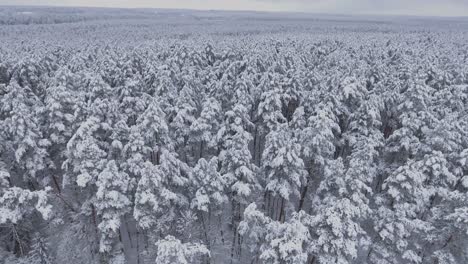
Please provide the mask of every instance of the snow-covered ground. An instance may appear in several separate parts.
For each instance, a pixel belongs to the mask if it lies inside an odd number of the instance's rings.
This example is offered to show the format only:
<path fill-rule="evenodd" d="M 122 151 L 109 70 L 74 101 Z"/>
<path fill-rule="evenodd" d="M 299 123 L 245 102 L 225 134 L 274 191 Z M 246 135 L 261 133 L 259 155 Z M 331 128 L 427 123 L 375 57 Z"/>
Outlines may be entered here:
<path fill-rule="evenodd" d="M 0 263 L 80 264 L 85 263 L 175 264 L 196 263 L 346 264 L 351 263 L 468 263 L 468 18 L 350 16 L 317 14 L 135 9 L 0 7 Z"/>

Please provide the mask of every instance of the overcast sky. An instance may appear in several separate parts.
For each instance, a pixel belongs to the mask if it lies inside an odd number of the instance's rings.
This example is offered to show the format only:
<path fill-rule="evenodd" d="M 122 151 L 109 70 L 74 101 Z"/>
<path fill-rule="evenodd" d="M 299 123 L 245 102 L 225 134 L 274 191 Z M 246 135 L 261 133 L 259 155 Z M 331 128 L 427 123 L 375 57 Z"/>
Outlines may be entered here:
<path fill-rule="evenodd" d="M 64 6 L 88 6 L 111 7 L 122 7 L 139 8 L 143 7 L 164 8 L 212 9 L 231 10 L 297 11 L 304 12 L 327 13 L 354 14 L 391 14 L 414 15 L 443 16 L 468 16 L 468 0 L 0 0 L 0 5 L 41 5 Z"/>

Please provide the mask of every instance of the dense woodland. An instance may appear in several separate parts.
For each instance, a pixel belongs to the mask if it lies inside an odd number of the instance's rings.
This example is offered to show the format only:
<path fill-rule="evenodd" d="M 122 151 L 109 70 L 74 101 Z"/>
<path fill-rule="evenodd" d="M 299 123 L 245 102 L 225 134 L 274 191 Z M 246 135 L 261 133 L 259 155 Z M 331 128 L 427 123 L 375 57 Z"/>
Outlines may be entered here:
<path fill-rule="evenodd" d="M 309 22 L 288 20 L 280 29 L 265 19 L 260 22 L 250 21 L 240 26 L 243 30 L 219 33 L 220 21 L 199 34 L 187 35 L 183 24 L 171 24 L 162 30 L 176 32 L 162 35 L 149 21 L 123 25 L 119 22 L 87 22 L 56 25 L 8 25 L 0 30 L 0 103 L 0 264 L 44 264 L 67 263 L 115 264 L 262 263 L 270 264 L 427 263 L 468 263 L 468 34 L 457 27 L 441 29 L 440 23 L 428 29 L 365 22 Z M 196 27 L 204 28 L 204 19 Z"/>

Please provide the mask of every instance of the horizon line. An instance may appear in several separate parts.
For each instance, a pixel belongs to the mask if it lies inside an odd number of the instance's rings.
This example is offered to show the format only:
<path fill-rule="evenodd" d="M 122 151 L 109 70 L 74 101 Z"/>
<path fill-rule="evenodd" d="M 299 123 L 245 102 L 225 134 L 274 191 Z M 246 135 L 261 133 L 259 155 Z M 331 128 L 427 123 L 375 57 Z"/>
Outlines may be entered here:
<path fill-rule="evenodd" d="M 332 16 L 350 16 L 385 17 L 401 17 L 424 18 L 447 18 L 451 19 L 456 18 L 468 18 L 468 15 L 456 15 L 452 16 L 448 15 L 427 15 L 409 14 L 387 13 L 360 13 L 350 12 L 346 13 L 340 12 L 332 13 L 334 12 L 318 12 L 308 11 L 278 10 L 265 10 L 243 9 L 221 9 L 215 8 L 211 9 L 201 8 L 187 8 L 153 7 L 119 7 L 99 6 L 77 5 L 20 5 L 0 4 L 0 7 L 16 7 L 23 8 L 27 7 L 36 8 L 64 8 L 105 9 L 135 10 L 148 10 L 185 11 L 212 12 L 249 12 L 253 13 L 294 14 Z"/>

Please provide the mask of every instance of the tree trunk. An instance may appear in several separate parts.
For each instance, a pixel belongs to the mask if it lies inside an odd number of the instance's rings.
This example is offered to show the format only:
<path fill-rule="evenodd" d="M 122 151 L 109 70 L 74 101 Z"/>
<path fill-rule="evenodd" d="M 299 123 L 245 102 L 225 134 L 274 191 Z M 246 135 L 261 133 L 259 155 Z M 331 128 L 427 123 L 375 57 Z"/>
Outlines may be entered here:
<path fill-rule="evenodd" d="M 232 223 L 231 221 L 233 237 L 231 247 L 231 258 L 230 263 L 232 264 L 234 259 L 234 257 L 235 247 L 237 234 L 236 229 L 237 229 L 236 224 L 236 203 L 234 200 L 232 203 Z"/>
<path fill-rule="evenodd" d="M 309 180 L 308 178 L 306 184 L 301 193 L 300 199 L 299 201 L 298 210 L 297 210 L 298 212 L 302 210 L 305 200 L 308 190 L 309 184 Z"/>
<path fill-rule="evenodd" d="M 284 206 L 285 199 L 283 198 L 281 198 L 280 211 L 280 212 L 279 216 L 278 221 L 283 222 L 285 221 L 285 217 Z"/>

